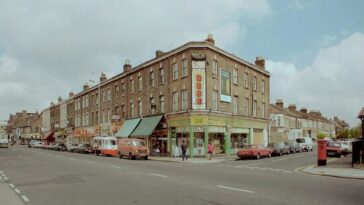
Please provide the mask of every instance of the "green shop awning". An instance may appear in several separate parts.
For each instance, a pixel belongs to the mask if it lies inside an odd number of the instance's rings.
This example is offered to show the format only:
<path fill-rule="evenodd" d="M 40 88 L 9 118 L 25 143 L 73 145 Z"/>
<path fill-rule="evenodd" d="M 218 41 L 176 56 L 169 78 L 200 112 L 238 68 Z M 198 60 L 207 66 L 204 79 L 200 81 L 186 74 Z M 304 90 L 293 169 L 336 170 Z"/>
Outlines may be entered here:
<path fill-rule="evenodd" d="M 141 122 L 139 123 L 138 127 L 134 130 L 130 136 L 133 137 L 146 137 L 150 136 L 158 124 L 161 120 L 163 116 L 164 115 L 159 115 L 157 116 L 147 117 L 143 118 Z"/>
<path fill-rule="evenodd" d="M 141 120 L 140 118 L 138 118 L 134 119 L 126 120 L 124 124 L 114 136 L 117 137 L 127 138 L 135 129 L 138 125 Z"/>

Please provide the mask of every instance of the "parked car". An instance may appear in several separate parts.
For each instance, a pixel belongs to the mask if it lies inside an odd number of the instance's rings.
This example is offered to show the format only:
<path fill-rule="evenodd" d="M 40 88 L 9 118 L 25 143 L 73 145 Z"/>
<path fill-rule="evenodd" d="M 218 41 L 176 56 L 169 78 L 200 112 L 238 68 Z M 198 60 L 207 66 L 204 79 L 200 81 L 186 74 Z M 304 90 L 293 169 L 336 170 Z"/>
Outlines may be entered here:
<path fill-rule="evenodd" d="M 145 142 L 144 140 L 138 139 L 133 139 L 128 138 L 124 139 L 119 139 L 118 142 L 118 149 L 119 157 L 122 158 L 123 156 L 127 156 L 130 159 L 138 159 L 142 158 L 146 160 L 147 160 L 150 153 L 149 149 L 146 147 Z"/>
<path fill-rule="evenodd" d="M 237 156 L 241 159 L 252 157 L 257 158 L 255 159 L 260 159 L 260 157 L 266 157 L 270 158 L 272 154 L 272 149 L 267 148 L 263 145 L 259 144 L 254 144 L 252 145 L 244 145 L 242 149 L 241 149 L 237 152 Z"/>
<path fill-rule="evenodd" d="M 31 140 L 29 144 L 28 145 L 29 148 L 34 148 L 35 147 L 35 143 L 38 141 L 35 140 Z"/>
<path fill-rule="evenodd" d="M 59 144 L 55 144 L 53 147 L 53 150 L 58 151 L 66 151 L 67 150 L 67 146 L 63 143 L 57 143 Z"/>
<path fill-rule="evenodd" d="M 74 152 L 76 149 L 78 145 L 79 144 L 69 144 L 67 147 L 67 151 L 70 152 Z"/>
<path fill-rule="evenodd" d="M 302 152 L 302 151 L 299 145 L 296 141 L 286 141 L 288 142 L 284 142 L 287 147 L 288 145 L 290 149 L 290 153 Z"/>
<path fill-rule="evenodd" d="M 43 144 L 42 142 L 35 142 L 34 144 L 34 148 L 41 148 Z"/>
<path fill-rule="evenodd" d="M 268 148 L 272 149 L 272 153 L 273 155 L 277 155 L 282 156 L 284 154 L 290 154 L 290 147 L 285 145 L 285 143 L 283 142 L 273 142 L 275 143 L 270 143 L 268 144 Z"/>
<path fill-rule="evenodd" d="M 297 138 L 296 141 L 299 145 L 301 150 L 304 151 L 302 150 L 309 151 L 313 151 L 313 142 L 311 138 L 309 137 L 300 137 L 302 138 Z"/>
<path fill-rule="evenodd" d="M 332 156 L 340 158 L 342 154 L 342 150 L 341 145 L 339 142 L 335 142 L 331 141 L 327 143 L 327 146 L 326 151 L 327 157 L 331 157 Z"/>
<path fill-rule="evenodd" d="M 345 154 L 350 154 L 352 151 L 352 146 L 351 142 L 347 141 L 339 141 L 340 145 L 341 143 L 342 153 Z"/>
<path fill-rule="evenodd" d="M 41 147 L 39 148 L 44 149 L 50 149 L 51 145 L 50 144 L 42 143 Z"/>
<path fill-rule="evenodd" d="M 91 146 L 88 144 L 79 144 L 75 149 L 74 151 L 78 153 L 91 153 L 93 152 Z"/>

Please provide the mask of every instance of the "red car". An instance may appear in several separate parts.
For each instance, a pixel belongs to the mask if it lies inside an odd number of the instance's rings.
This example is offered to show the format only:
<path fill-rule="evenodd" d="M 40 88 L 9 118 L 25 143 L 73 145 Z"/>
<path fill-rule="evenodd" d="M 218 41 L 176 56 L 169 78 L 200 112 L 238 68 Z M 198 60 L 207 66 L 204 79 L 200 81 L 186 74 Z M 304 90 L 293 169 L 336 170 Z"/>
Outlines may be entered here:
<path fill-rule="evenodd" d="M 335 156 L 339 158 L 341 157 L 342 153 L 342 151 L 341 144 L 337 142 L 328 142 L 327 145 L 326 151 L 327 157 Z"/>
<path fill-rule="evenodd" d="M 241 159 L 251 157 L 253 157 L 257 159 L 260 159 L 260 157 L 266 156 L 269 158 L 271 157 L 272 151 L 271 149 L 267 148 L 263 145 L 259 144 L 254 144 L 252 145 L 244 145 L 243 148 L 238 151 L 237 156 Z"/>

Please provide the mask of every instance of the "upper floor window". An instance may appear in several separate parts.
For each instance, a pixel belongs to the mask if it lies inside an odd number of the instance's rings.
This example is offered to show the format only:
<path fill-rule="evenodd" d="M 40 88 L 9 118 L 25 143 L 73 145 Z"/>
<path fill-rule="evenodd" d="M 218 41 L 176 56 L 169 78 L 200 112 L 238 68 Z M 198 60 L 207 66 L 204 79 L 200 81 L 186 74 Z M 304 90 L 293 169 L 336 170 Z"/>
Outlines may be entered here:
<path fill-rule="evenodd" d="M 237 96 L 234 96 L 233 107 L 233 112 L 234 114 L 238 114 L 238 101 L 239 103 L 238 98 Z"/>
<path fill-rule="evenodd" d="M 163 95 L 159 97 L 160 99 L 159 98 L 160 102 L 160 113 L 164 113 L 165 111 L 165 103 L 164 96 Z"/>
<path fill-rule="evenodd" d="M 173 104 L 172 105 L 172 111 L 174 112 L 178 111 L 178 92 L 174 92 L 172 95 Z"/>
<path fill-rule="evenodd" d="M 261 89 L 262 93 L 265 93 L 265 81 L 266 80 L 262 79 L 261 84 Z"/>
<path fill-rule="evenodd" d="M 249 87 L 249 75 L 246 71 L 244 74 L 244 85 L 245 87 Z"/>
<path fill-rule="evenodd" d="M 154 114 L 156 114 L 156 106 L 154 97 L 151 97 L 150 100 L 150 104 L 151 112 L 152 116 Z"/>
<path fill-rule="evenodd" d="M 249 114 L 249 98 L 245 98 L 244 105 L 244 115 L 248 116 Z"/>
<path fill-rule="evenodd" d="M 140 92 L 143 88 L 143 83 L 142 76 L 139 76 L 138 79 L 138 89 Z"/>
<path fill-rule="evenodd" d="M 104 103 L 107 99 L 107 92 L 105 91 L 103 91 L 103 101 Z"/>
<path fill-rule="evenodd" d="M 255 75 L 253 78 L 253 90 L 255 90 L 256 92 L 257 88 L 257 78 Z"/>
<path fill-rule="evenodd" d="M 188 101 L 187 97 L 188 98 L 187 94 L 187 90 L 183 90 L 182 92 L 181 90 L 182 104 L 182 110 L 185 110 L 183 111 L 187 110 L 187 105 Z"/>
<path fill-rule="evenodd" d="M 165 73 L 164 68 L 160 68 L 159 71 L 159 82 L 160 84 L 164 84 L 165 80 L 165 75 L 164 71 Z"/>
<path fill-rule="evenodd" d="M 212 77 L 216 77 L 217 79 L 218 75 L 218 62 L 215 60 L 213 60 L 212 65 Z"/>
<path fill-rule="evenodd" d="M 152 71 L 148 74 L 150 74 L 149 77 L 149 86 L 154 86 L 154 72 Z"/>
<path fill-rule="evenodd" d="M 108 88 L 107 95 L 107 100 L 111 100 L 112 96 L 111 94 L 111 90 L 109 89 Z"/>
<path fill-rule="evenodd" d="M 253 117 L 257 117 L 257 102 L 255 99 L 253 102 Z"/>
<path fill-rule="evenodd" d="M 261 112 L 262 116 L 260 117 L 265 118 L 265 103 L 264 102 L 262 103 Z"/>
<path fill-rule="evenodd" d="M 117 84 L 115 87 L 115 93 L 114 94 L 115 98 L 117 98 L 119 94 L 119 87 Z"/>
<path fill-rule="evenodd" d="M 188 75 L 187 64 L 187 59 L 183 59 L 185 60 L 182 60 L 182 77 L 186 77 Z"/>
<path fill-rule="evenodd" d="M 178 67 L 177 63 L 174 63 L 172 66 L 172 80 L 174 80 L 178 79 Z"/>
<path fill-rule="evenodd" d="M 233 84 L 238 84 L 238 71 L 235 67 L 233 70 Z"/>
<path fill-rule="evenodd" d="M 214 90 L 212 94 L 212 108 L 213 110 L 217 110 L 218 108 L 218 91 Z"/>
<path fill-rule="evenodd" d="M 142 116 L 142 102 L 140 99 L 138 102 L 138 116 Z"/>
<path fill-rule="evenodd" d="M 134 117 L 134 105 L 133 101 L 131 101 L 130 106 L 130 117 Z"/>
<path fill-rule="evenodd" d="M 122 95 L 125 95 L 126 88 L 126 84 L 124 83 L 122 83 L 121 87 L 121 91 Z"/>
<path fill-rule="evenodd" d="M 89 97 L 90 96 L 86 95 L 85 100 L 85 107 L 88 107 L 89 105 Z"/>
<path fill-rule="evenodd" d="M 134 93 L 134 81 L 132 78 L 130 81 L 130 93 Z"/>

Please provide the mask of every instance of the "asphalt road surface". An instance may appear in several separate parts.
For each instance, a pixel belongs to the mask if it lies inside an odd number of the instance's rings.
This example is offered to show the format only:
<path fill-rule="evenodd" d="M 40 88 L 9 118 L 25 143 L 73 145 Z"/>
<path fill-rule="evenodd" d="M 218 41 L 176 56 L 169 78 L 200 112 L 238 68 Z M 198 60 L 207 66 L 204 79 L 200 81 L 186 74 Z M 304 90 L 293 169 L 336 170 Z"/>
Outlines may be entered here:
<path fill-rule="evenodd" d="M 0 173 L 6 173 L 7 180 L 2 182 L 12 185 L 15 192 L 19 191 L 19 196 L 25 204 L 44 205 L 76 205 L 81 204 L 94 205 L 129 204 L 156 204 L 160 205 L 197 204 L 215 205 L 226 204 L 270 204 L 288 204 L 292 205 L 307 204 L 364 204 L 364 180 L 358 180 L 309 175 L 296 172 L 298 168 L 316 163 L 316 152 L 294 154 L 258 160 L 240 160 L 216 163 L 183 163 L 136 160 L 131 160 L 91 155 L 51 151 L 38 149 L 18 145 L 5 149 L 0 149 Z"/>

